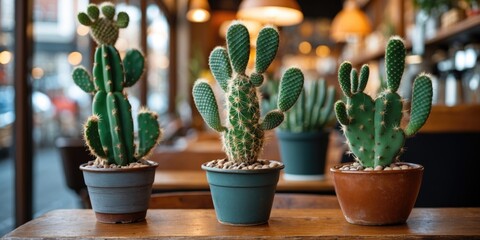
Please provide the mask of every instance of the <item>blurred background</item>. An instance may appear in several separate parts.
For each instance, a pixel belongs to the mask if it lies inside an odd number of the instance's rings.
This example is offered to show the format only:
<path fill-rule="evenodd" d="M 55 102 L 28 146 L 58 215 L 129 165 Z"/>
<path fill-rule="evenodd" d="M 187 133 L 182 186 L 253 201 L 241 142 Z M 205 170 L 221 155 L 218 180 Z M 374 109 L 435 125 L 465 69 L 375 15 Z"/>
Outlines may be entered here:
<path fill-rule="evenodd" d="M 480 29 L 479 2 L 475 0 L 335 0 L 328 1 L 300 0 L 125 0 L 115 2 L 118 11 L 126 11 L 130 16 L 130 25 L 121 31 L 116 46 L 121 55 L 129 48 L 138 48 L 146 55 L 147 65 L 143 80 L 128 91 L 134 113 L 143 105 L 159 113 L 161 124 L 167 134 L 157 152 L 180 149 L 195 136 L 208 131 L 195 108 L 190 94 L 193 82 L 201 77 L 214 82 L 208 68 L 208 55 L 215 46 L 225 44 L 226 29 L 231 22 L 239 19 L 245 22 L 251 34 L 253 49 L 255 36 L 263 25 L 272 24 L 278 27 L 280 34 L 280 49 L 274 62 L 266 74 L 268 81 L 277 81 L 287 66 L 296 66 L 302 69 L 307 81 L 326 80 L 328 84 L 337 86 L 336 70 L 342 61 L 349 60 L 357 69 L 363 64 L 369 64 L 371 71 L 367 92 L 373 94 L 381 89 L 384 76 L 384 45 L 390 36 L 398 35 L 404 38 L 408 49 L 405 71 L 400 93 L 406 99 L 410 98 L 412 82 L 417 73 L 432 72 L 434 88 L 434 102 L 433 119 L 425 131 L 445 134 L 440 136 L 446 149 L 463 151 L 463 154 L 449 152 L 450 162 L 458 162 L 465 158 L 478 161 L 478 156 L 459 147 L 479 146 L 480 62 Z M 91 97 L 76 86 L 71 77 L 72 69 L 81 65 L 91 70 L 93 53 L 96 45 L 89 36 L 89 29 L 76 21 L 76 13 L 84 11 L 90 2 L 97 3 L 102 1 L 72 0 L 0 0 L 0 193 L 0 236 L 21 224 L 52 209 L 84 207 L 78 193 L 66 180 L 61 148 L 67 140 L 81 140 L 82 124 L 91 113 Z M 253 9 L 273 4 L 282 7 Z M 470 201 L 479 201 L 477 192 Z M 418 140 L 431 141 L 429 137 Z M 468 201 L 465 205 L 475 205 Z"/>

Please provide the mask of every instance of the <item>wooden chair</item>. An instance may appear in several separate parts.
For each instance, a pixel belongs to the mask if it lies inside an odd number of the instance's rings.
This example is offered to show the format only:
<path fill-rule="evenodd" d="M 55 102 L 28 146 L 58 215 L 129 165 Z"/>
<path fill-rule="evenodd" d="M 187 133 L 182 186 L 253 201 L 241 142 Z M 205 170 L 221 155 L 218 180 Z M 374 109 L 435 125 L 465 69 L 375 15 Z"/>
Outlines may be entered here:
<path fill-rule="evenodd" d="M 195 191 L 193 192 L 182 192 L 160 193 L 152 194 L 150 201 L 150 208 L 155 209 L 213 209 L 213 203 L 210 192 L 206 191 Z M 301 194 L 283 193 L 277 193 L 274 199 L 273 208 L 305 208 L 309 209 L 316 208 L 339 208 L 339 205 L 336 196 L 328 195 Z"/>
<path fill-rule="evenodd" d="M 64 138 L 62 137 L 57 139 L 55 143 L 60 153 L 65 177 L 66 185 L 72 190 L 76 192 L 79 197 L 84 208 L 91 208 L 89 196 L 86 185 L 85 185 L 82 171 L 79 168 L 80 165 L 94 159 L 94 157 L 88 153 L 88 149 L 81 138 Z"/>

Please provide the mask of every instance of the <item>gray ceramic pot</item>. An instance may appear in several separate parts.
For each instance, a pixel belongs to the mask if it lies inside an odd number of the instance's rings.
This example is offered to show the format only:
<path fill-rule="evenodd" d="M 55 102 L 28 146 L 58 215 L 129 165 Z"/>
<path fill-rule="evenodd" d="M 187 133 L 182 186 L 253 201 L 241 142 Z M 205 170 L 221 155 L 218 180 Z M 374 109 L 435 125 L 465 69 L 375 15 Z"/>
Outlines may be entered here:
<path fill-rule="evenodd" d="M 146 213 L 148 206 L 155 174 L 155 170 L 158 164 L 149 160 L 150 166 L 146 167 L 113 169 L 90 168 L 83 164 L 79 167 L 83 171 L 85 182 L 87 186 L 93 210 L 95 211 L 97 221 L 107 223 L 128 223 L 142 221 L 145 219 Z"/>
<path fill-rule="evenodd" d="M 329 132 L 315 132 L 295 133 L 277 130 L 276 132 L 279 145 L 282 162 L 285 164 L 285 171 L 284 178 L 288 180 L 320 180 L 324 178 L 326 159 L 326 155 L 329 138 Z"/>
<path fill-rule="evenodd" d="M 280 170 L 285 167 L 280 164 L 278 168 L 251 170 L 230 170 L 207 167 L 203 164 L 202 169 L 206 170 L 208 180 L 216 214 L 218 221 L 223 224 L 234 225 L 257 225 L 267 223 L 270 215 L 276 188 L 279 178 Z"/>

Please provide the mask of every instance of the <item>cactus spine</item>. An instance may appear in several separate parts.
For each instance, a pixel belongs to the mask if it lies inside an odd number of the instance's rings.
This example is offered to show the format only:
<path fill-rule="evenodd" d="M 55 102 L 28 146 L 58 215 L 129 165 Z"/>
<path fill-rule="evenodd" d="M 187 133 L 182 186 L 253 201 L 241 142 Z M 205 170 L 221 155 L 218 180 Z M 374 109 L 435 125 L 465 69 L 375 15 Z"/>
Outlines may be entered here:
<path fill-rule="evenodd" d="M 124 166 L 137 161 L 147 156 L 158 143 L 161 136 L 161 132 L 156 113 L 142 109 L 137 116 L 139 128 L 138 132 L 139 144 L 138 150 L 135 150 L 133 122 L 131 111 L 131 107 L 123 88 L 133 86 L 140 78 L 144 70 L 144 58 L 138 50 L 128 50 L 122 63 L 119 53 L 113 45 L 118 37 L 118 28 L 128 26 L 128 15 L 123 12 L 118 14 L 117 21 L 113 20 L 116 8 L 108 2 L 100 7 L 104 16 L 100 16 L 98 7 L 92 3 L 87 9 L 88 15 L 84 12 L 78 15 L 79 22 L 91 27 L 92 35 L 99 45 L 96 49 L 93 70 L 93 79 L 85 68 L 79 67 L 74 70 L 72 76 L 76 84 L 83 90 L 94 95 L 91 111 L 95 114 L 89 118 L 84 126 L 84 137 L 91 153 L 101 159 L 108 159 L 109 164 Z"/>
<path fill-rule="evenodd" d="M 303 90 L 297 102 L 290 111 L 286 113 L 286 118 L 284 123 L 280 125 L 280 129 L 291 132 L 304 132 L 321 131 L 332 115 L 335 96 L 335 89 L 332 85 L 327 88 L 325 80 L 320 80 L 311 82 L 310 86 L 306 86 Z"/>
<path fill-rule="evenodd" d="M 430 113 L 432 101 L 432 84 L 428 75 L 422 73 L 414 81 L 410 123 L 403 130 L 400 126 L 402 115 L 403 102 L 400 96 L 396 93 L 400 84 L 404 68 L 406 51 L 403 41 L 398 37 L 392 37 L 388 42 L 386 48 L 386 74 L 387 88 L 377 96 L 375 100 L 363 92 L 368 81 L 369 69 L 367 65 L 362 66 L 359 76 L 349 62 L 343 62 L 339 69 L 338 76 L 340 86 L 346 98 L 346 102 L 337 101 L 335 105 L 335 111 L 338 121 L 342 124 L 344 133 L 348 140 L 348 145 L 358 161 L 365 167 L 386 166 L 393 162 L 400 154 L 406 137 L 414 135 L 425 123 Z"/>
<path fill-rule="evenodd" d="M 259 32 L 256 47 L 255 71 L 248 77 L 245 72 L 250 54 L 250 43 L 248 30 L 240 22 L 234 22 L 227 31 L 227 49 L 220 47 L 215 48 L 210 54 L 209 63 L 212 73 L 221 88 L 225 92 L 226 108 L 226 126 L 222 125 L 216 100 L 210 85 L 204 81 L 198 81 L 194 84 L 193 95 L 196 106 L 208 126 L 222 134 L 223 145 L 229 161 L 251 164 L 256 162 L 264 143 L 264 131 L 272 129 L 281 124 L 284 119 L 284 113 L 294 105 L 303 87 L 303 74 L 298 68 L 289 68 L 282 77 L 279 93 L 278 109 L 270 110 L 262 120 L 260 116 L 259 97 L 256 89 L 261 86 L 264 79 L 262 74 L 264 73 L 275 57 L 279 42 L 279 35 L 276 29 L 272 27 L 265 27 Z"/>

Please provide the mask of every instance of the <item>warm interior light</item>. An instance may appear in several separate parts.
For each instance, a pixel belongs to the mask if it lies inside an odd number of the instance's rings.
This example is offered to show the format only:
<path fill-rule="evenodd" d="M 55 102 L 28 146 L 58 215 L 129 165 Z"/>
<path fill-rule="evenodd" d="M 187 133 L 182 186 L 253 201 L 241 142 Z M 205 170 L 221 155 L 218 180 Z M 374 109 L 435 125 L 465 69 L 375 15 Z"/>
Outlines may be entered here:
<path fill-rule="evenodd" d="M 44 75 L 44 71 L 43 69 L 39 67 L 36 67 L 32 69 L 32 77 L 35 79 L 41 79 Z"/>
<path fill-rule="evenodd" d="M 120 53 L 122 53 L 126 51 L 127 51 L 128 45 L 128 41 L 124 38 L 119 37 L 117 40 L 117 43 L 116 41 L 115 46 Z"/>
<path fill-rule="evenodd" d="M 406 56 L 405 60 L 406 64 L 410 64 L 408 65 L 414 64 L 418 64 L 422 63 L 422 56 L 418 55 L 408 55 L 410 56 Z"/>
<path fill-rule="evenodd" d="M 255 21 L 242 20 L 241 23 L 247 28 L 250 35 L 250 44 L 253 48 L 255 46 L 257 37 L 259 32 L 261 29 L 262 25 L 259 23 Z M 229 28 L 233 21 L 225 21 L 220 25 L 219 32 L 220 36 L 224 38 L 226 37 L 226 34 Z"/>
<path fill-rule="evenodd" d="M 208 1 L 206 0 L 192 0 L 190 5 L 189 10 L 187 13 L 187 19 L 192 22 L 205 22 L 209 20 L 210 19 L 209 6 Z"/>
<path fill-rule="evenodd" d="M 208 21 L 210 17 L 210 13 L 207 11 L 203 9 L 193 9 L 195 10 L 191 10 L 187 13 L 187 17 L 190 21 L 195 22 L 204 22 Z"/>
<path fill-rule="evenodd" d="M 369 20 L 365 13 L 359 9 L 357 5 L 355 0 L 346 0 L 343 8 L 335 17 L 332 22 L 331 29 L 331 36 L 334 40 L 339 41 L 345 41 L 352 37 L 363 37 L 371 32 L 371 25 Z"/>
<path fill-rule="evenodd" d="M 169 58 L 167 56 L 163 55 L 161 55 L 158 60 L 157 65 L 158 63 L 157 67 L 161 69 L 167 69 L 169 66 Z"/>
<path fill-rule="evenodd" d="M 71 65 L 75 65 L 73 66 L 80 64 L 82 60 L 82 54 L 78 52 L 71 52 L 68 56 L 68 61 Z"/>
<path fill-rule="evenodd" d="M 315 50 L 317 56 L 320 57 L 325 57 L 329 56 L 330 52 L 330 48 L 328 46 L 324 45 L 320 45 L 316 48 L 316 52 Z"/>
<path fill-rule="evenodd" d="M 311 51 L 312 47 L 310 43 L 306 41 L 304 41 L 300 43 L 298 47 L 299 51 L 303 54 L 309 54 Z"/>
<path fill-rule="evenodd" d="M 89 32 L 89 27 L 83 25 L 79 25 L 77 28 L 77 31 L 76 31 L 79 36 L 86 36 Z"/>
<path fill-rule="evenodd" d="M 0 52 L 0 64 L 4 64 L 4 65 L 8 64 L 11 60 L 12 56 L 11 52 L 7 51 L 4 51 Z"/>
<path fill-rule="evenodd" d="M 279 26 L 288 26 L 297 24 L 303 21 L 303 15 L 298 4 L 295 0 L 243 0 L 241 4 L 237 13 L 237 18 L 242 19 L 257 21 L 266 24 L 271 24 Z"/>

